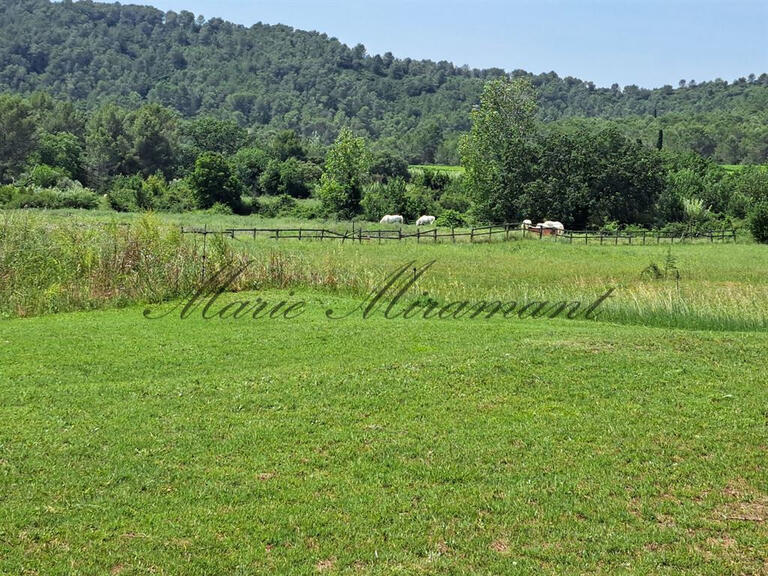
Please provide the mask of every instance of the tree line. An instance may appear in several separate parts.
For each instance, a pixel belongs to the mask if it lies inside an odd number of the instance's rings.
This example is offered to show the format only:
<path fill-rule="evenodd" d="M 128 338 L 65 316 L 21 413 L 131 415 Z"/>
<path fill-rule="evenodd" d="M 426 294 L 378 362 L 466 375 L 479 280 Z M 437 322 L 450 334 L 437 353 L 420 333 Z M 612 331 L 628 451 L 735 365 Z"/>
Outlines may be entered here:
<path fill-rule="evenodd" d="M 375 146 L 365 135 L 345 126 L 330 145 L 290 130 L 251 133 L 234 121 L 208 116 L 187 119 L 161 104 L 146 103 L 134 109 L 108 103 L 87 114 L 69 102 L 41 94 L 30 96 L 0 95 L 0 185 L 0 205 L 9 208 L 109 208 L 120 211 L 159 210 L 171 211 L 206 210 L 232 213 L 378 220 L 385 214 L 403 214 L 409 222 L 427 213 L 438 217 L 438 225 L 456 227 L 471 223 L 559 220 L 571 229 L 628 227 L 729 227 L 759 212 L 768 201 L 768 168 L 755 166 L 728 169 L 694 152 L 679 153 L 667 148 L 662 128 L 653 144 L 630 138 L 615 126 L 547 123 L 539 120 L 537 88 L 526 78 L 489 80 L 478 105 L 470 116 L 470 130 L 457 142 L 465 174 L 451 174 L 435 169 L 410 170 L 405 157 Z"/>
<path fill-rule="evenodd" d="M 184 11 L 164 12 L 150 7 L 86 2 L 35 0 L 0 0 L 0 90 L 29 96 L 42 91 L 74 104 L 79 110 L 98 111 L 111 102 L 134 113 L 144 104 L 157 104 L 187 118 L 211 116 L 234 123 L 251 133 L 267 135 L 288 130 L 328 146 L 344 126 L 374 143 L 374 148 L 400 154 L 410 163 L 454 164 L 459 162 L 458 140 L 470 128 L 469 113 L 480 100 L 485 82 L 508 75 L 501 69 L 477 70 L 442 62 L 396 58 L 390 53 L 371 56 L 361 44 L 350 48 L 328 35 L 260 24 L 246 27 Z M 678 152 L 692 151 L 722 164 L 759 164 L 768 160 L 768 74 L 752 75 L 730 82 L 723 80 L 700 82 L 690 79 L 652 90 L 633 86 L 601 88 L 590 82 L 551 73 L 535 75 L 515 69 L 512 78 L 527 78 L 539 93 L 538 121 L 569 127 L 586 125 L 599 130 L 613 126 L 630 139 L 653 145 L 659 128 L 664 129 L 666 148 Z"/>

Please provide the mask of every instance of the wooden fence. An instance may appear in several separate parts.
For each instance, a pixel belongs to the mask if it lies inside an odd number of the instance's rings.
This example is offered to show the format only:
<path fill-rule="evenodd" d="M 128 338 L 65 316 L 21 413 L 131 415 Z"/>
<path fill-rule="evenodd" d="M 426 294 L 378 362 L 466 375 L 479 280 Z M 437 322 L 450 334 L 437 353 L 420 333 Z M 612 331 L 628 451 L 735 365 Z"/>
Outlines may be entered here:
<path fill-rule="evenodd" d="M 182 228 L 182 234 L 213 235 L 224 235 L 232 238 L 243 237 L 257 238 L 264 237 L 276 240 L 322 241 L 329 240 L 344 242 L 376 242 L 380 244 L 393 241 L 437 242 L 490 242 L 494 240 L 506 241 L 527 238 L 574 244 L 599 245 L 639 245 L 701 241 L 712 243 L 736 242 L 737 230 L 686 232 L 677 234 L 658 231 L 632 232 L 578 231 L 565 231 L 555 235 L 545 229 L 524 229 L 518 224 L 498 224 L 466 229 L 436 228 L 412 231 L 405 231 L 401 228 L 395 229 L 356 229 L 339 231 L 322 228 L 234 228 L 213 231 L 206 228 Z"/>

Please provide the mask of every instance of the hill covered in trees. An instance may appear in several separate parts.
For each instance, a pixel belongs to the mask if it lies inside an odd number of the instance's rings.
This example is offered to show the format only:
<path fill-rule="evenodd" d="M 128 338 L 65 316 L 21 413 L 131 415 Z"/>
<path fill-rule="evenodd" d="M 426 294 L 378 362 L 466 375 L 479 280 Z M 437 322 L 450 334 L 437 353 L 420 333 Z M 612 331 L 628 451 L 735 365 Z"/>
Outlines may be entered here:
<path fill-rule="evenodd" d="M 396 59 L 391 54 L 369 55 L 362 44 L 351 48 L 324 34 L 261 24 L 245 27 L 214 18 L 206 20 L 189 12 L 164 12 L 150 7 L 86 2 L 35 0 L 0 0 L 0 91 L 26 94 L 45 92 L 92 110 L 113 102 L 134 109 L 147 102 L 162 104 L 186 117 L 215 115 L 231 120 L 255 134 L 270 134 L 287 129 L 329 144 L 344 125 L 374 141 L 378 148 L 396 150 L 413 162 L 456 163 L 458 135 L 470 129 L 470 110 L 478 103 L 486 80 L 506 75 L 501 69 L 477 70 L 442 62 Z M 660 129 L 664 131 L 665 146 L 678 151 L 691 150 L 722 163 L 762 163 L 768 159 L 768 74 L 728 81 L 681 81 L 679 85 L 649 90 L 635 86 L 598 88 L 589 82 L 550 73 L 536 76 L 517 69 L 512 76 L 528 76 L 539 94 L 539 120 L 565 125 L 615 123 L 628 137 L 655 144 Z"/>

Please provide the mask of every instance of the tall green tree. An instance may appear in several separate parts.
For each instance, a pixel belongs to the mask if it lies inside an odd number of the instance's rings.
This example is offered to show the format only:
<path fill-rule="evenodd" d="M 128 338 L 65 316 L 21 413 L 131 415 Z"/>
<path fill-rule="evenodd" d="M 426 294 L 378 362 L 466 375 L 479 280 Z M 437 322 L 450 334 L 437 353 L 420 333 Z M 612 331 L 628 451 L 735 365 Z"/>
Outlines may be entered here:
<path fill-rule="evenodd" d="M 472 129 L 460 142 L 462 164 L 466 170 L 466 189 L 475 203 L 478 216 L 483 220 L 498 221 L 513 220 L 518 217 L 517 200 L 531 178 L 534 160 L 534 139 L 536 135 L 535 115 L 537 108 L 535 91 L 530 81 L 524 78 L 508 79 L 492 80 L 486 84 L 480 104 L 471 114 Z"/>
<path fill-rule="evenodd" d="M 201 208 L 207 209 L 218 203 L 228 206 L 234 210 L 238 209 L 240 205 L 240 196 L 242 187 L 226 159 L 223 155 L 211 152 L 205 152 L 197 159 L 194 170 L 190 178 L 190 183 L 197 196 L 198 204 Z"/>
<path fill-rule="evenodd" d="M 369 171 L 371 164 L 371 156 L 364 138 L 357 137 L 347 128 L 343 128 L 327 154 L 324 172 L 317 192 L 326 210 L 335 214 L 340 218 L 350 218 L 360 213 L 360 203 L 364 187 L 370 179 Z"/>
<path fill-rule="evenodd" d="M 127 110 L 114 104 L 107 104 L 96 111 L 89 119 L 86 130 L 86 164 L 90 181 L 97 186 L 104 186 L 108 179 L 118 175 L 125 175 L 134 173 L 137 168 L 137 162 L 134 153 L 134 141 L 130 128 L 132 121 L 132 114 Z"/>
<path fill-rule="evenodd" d="M 179 143 L 177 116 L 173 111 L 157 104 L 148 104 L 141 107 L 136 113 L 131 126 L 131 133 L 133 140 L 133 155 L 136 159 L 139 169 L 145 177 L 160 172 L 167 177 L 172 177 L 175 173 Z"/>
<path fill-rule="evenodd" d="M 30 106 L 25 100 L 18 96 L 4 94 L 0 94 L 0 183 L 6 181 L 12 176 L 17 174 L 21 169 L 28 155 L 35 146 L 35 127 Z"/>

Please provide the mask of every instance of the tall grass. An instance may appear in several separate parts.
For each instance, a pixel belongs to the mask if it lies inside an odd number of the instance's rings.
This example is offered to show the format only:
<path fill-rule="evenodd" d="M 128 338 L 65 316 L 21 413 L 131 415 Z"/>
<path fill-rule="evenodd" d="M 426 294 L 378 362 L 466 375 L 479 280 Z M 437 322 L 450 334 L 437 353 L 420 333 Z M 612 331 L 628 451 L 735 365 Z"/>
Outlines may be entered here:
<path fill-rule="evenodd" d="M 361 296 L 378 286 L 384 276 L 409 261 L 423 263 L 435 259 L 436 264 L 405 297 L 418 299 L 425 292 L 440 302 L 461 300 L 542 301 L 577 300 L 587 302 L 613 287 L 616 293 L 603 307 L 600 321 L 630 324 L 713 330 L 765 330 L 768 326 L 768 247 L 751 244 L 648 246 L 582 246 L 527 240 L 490 244 L 462 244 L 354 243 L 236 238 L 182 235 L 178 227 L 151 215 L 134 220 L 131 226 L 89 219 L 52 217 L 40 213 L 8 212 L 0 217 L 0 316 L 25 316 L 143 302 L 158 302 L 188 295 L 198 287 L 204 277 L 226 264 L 235 265 L 251 262 L 232 288 L 239 290 L 272 288 L 311 289 Z M 670 273 L 670 257 L 674 263 L 674 274 Z"/>

